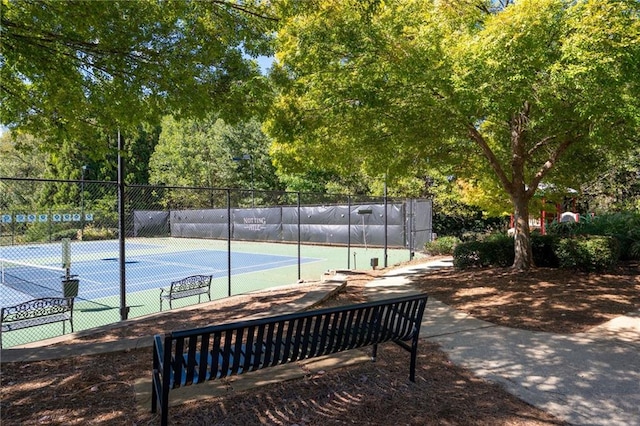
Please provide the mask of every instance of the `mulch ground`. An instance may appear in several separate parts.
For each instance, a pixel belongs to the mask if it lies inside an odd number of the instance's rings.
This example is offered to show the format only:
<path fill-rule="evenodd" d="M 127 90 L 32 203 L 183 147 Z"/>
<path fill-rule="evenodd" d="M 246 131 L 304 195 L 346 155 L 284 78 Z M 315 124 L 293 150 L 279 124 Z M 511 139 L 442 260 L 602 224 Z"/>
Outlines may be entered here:
<path fill-rule="evenodd" d="M 451 363 L 437 345 L 423 339 L 420 345 L 415 385 L 407 380 L 408 354 L 393 344 L 382 345 L 377 362 L 309 374 L 304 378 L 173 407 L 170 411 L 170 424 L 189 425 L 382 425 L 539 425 L 564 424 L 552 416 L 510 395 L 497 385 L 486 382 Z M 640 271 L 637 262 L 605 274 L 585 274 L 568 271 L 538 269 L 525 273 L 516 273 L 508 269 L 492 269 L 467 271 L 439 270 L 416 278 L 413 284 L 442 302 L 487 321 L 518 328 L 568 333 L 583 331 L 608 320 L 640 308 Z M 158 417 L 145 410 L 138 410 L 133 384 L 138 378 L 151 376 L 151 348 L 123 352 L 69 358 L 60 360 L 1 364 L 0 417 L 2 425 L 158 425 Z M 99 342 L 165 332 L 172 329 L 219 323 L 266 310 L 271 306 L 292 301 L 304 295 L 304 288 L 245 297 L 188 311 L 169 312 L 164 316 L 84 337 L 64 344 Z M 323 304 L 327 306 L 364 301 L 363 284 L 385 271 L 378 270 L 350 274 L 346 289 Z"/>

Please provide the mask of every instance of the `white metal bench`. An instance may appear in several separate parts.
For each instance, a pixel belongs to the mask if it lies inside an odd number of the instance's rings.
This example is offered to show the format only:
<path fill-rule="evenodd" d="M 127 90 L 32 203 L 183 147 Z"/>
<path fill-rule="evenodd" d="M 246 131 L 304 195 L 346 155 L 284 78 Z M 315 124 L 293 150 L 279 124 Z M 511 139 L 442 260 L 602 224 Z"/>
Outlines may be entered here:
<path fill-rule="evenodd" d="M 162 288 L 160 294 L 160 310 L 162 311 L 163 300 L 168 300 L 171 309 L 173 300 L 198 295 L 198 303 L 200 303 L 202 294 L 207 294 L 210 302 L 211 298 L 211 287 L 212 275 L 193 275 L 177 281 L 172 282 L 169 288 Z"/>
<path fill-rule="evenodd" d="M 46 297 L 48 298 L 33 299 L 14 306 L 9 306 L 1 308 L 0 313 L 0 349 L 2 346 L 2 334 L 6 332 L 47 324 L 59 322 L 63 322 L 63 334 L 66 333 L 65 321 L 69 321 L 71 328 L 71 332 L 73 332 L 73 307 L 74 299 L 61 297 Z"/>

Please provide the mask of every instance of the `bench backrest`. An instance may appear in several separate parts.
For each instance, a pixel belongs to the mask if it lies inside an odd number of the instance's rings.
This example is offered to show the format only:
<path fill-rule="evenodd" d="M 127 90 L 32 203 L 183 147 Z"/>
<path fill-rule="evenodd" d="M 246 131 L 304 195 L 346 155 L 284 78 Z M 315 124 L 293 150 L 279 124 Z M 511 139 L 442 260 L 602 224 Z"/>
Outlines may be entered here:
<path fill-rule="evenodd" d="M 212 277 L 211 275 L 193 275 L 185 278 L 171 283 L 170 293 L 182 292 L 189 291 L 202 288 L 209 288 L 211 283 Z"/>
<path fill-rule="evenodd" d="M 3 330 L 7 331 L 11 329 L 11 323 L 21 322 L 31 320 L 35 320 L 52 316 L 60 316 L 60 320 L 71 318 L 73 311 L 73 298 L 65 298 L 50 297 L 30 300 L 14 306 L 2 307 L 0 314 L 0 320 Z M 62 314 L 67 314 L 64 318 Z"/>
<path fill-rule="evenodd" d="M 170 387 L 174 388 L 285 363 L 390 341 L 413 341 L 417 344 L 418 334 L 428 295 L 418 295 L 373 302 L 304 312 L 169 333 L 163 339 L 158 334 L 155 338 L 154 367 L 162 365 L 162 371 L 155 373 L 170 378 Z"/>

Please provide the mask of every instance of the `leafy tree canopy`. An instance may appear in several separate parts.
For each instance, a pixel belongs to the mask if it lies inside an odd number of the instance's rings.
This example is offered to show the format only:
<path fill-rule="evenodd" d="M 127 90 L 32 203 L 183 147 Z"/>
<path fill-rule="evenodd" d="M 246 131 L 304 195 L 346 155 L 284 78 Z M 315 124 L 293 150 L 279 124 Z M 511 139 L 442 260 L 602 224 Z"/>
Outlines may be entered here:
<path fill-rule="evenodd" d="M 259 190 L 276 190 L 281 188 L 268 155 L 269 140 L 261 130 L 259 122 L 254 119 L 233 124 L 229 124 L 213 115 L 204 120 L 177 120 L 169 115 L 162 120 L 162 129 L 158 143 L 151 157 L 149 165 L 150 183 L 178 186 L 217 188 L 253 188 Z M 175 204 L 178 200 L 169 200 Z"/>
<path fill-rule="evenodd" d="M 515 268 L 526 269 L 532 264 L 528 227 L 529 203 L 542 182 L 560 187 L 578 187 L 581 181 L 594 178 L 605 164 L 606 152 L 623 152 L 638 143 L 640 123 L 640 6 L 636 0 L 523 0 L 501 4 L 488 0 L 445 1 L 419 0 L 385 2 L 350 0 L 339 2 L 318 0 L 301 10 L 285 3 L 277 50 L 280 66 L 272 72 L 281 89 L 267 128 L 276 141 L 273 151 L 279 168 L 300 167 L 307 162 L 326 162 L 347 172 L 357 169 L 366 170 L 368 174 L 416 175 L 418 170 L 453 164 L 455 175 L 485 189 L 485 199 L 492 199 L 498 187 L 517 215 Z"/>
<path fill-rule="evenodd" d="M 114 133 L 117 126 L 125 131 L 143 122 L 158 123 L 160 116 L 169 112 L 178 116 L 202 116 L 210 110 L 223 111 L 229 119 L 239 117 L 262 106 L 259 94 L 265 93 L 266 84 L 260 75 L 256 61 L 249 58 L 269 53 L 269 40 L 274 20 L 260 0 L 237 2 L 222 0 L 194 1 L 113 1 L 2 0 L 0 43 L 0 98 L 2 122 L 12 128 L 21 128 L 36 136 L 48 137 L 52 148 L 61 139 L 80 141 L 86 144 L 96 138 L 95 129 L 100 128 Z"/>
<path fill-rule="evenodd" d="M 4 132 L 0 137 L 0 176 L 21 177 L 27 177 L 37 175 L 42 175 L 46 170 L 49 159 L 49 155 L 39 150 L 37 141 L 32 135 L 20 134 L 14 137 L 8 132 Z"/>

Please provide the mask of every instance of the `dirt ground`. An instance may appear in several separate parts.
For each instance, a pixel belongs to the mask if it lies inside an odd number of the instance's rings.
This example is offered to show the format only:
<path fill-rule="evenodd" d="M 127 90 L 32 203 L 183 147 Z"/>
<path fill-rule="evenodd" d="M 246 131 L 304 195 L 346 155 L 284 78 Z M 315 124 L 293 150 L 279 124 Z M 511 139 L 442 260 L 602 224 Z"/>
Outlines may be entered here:
<path fill-rule="evenodd" d="M 178 425 L 406 425 L 553 425 L 564 424 L 552 416 L 512 396 L 496 385 L 483 381 L 451 363 L 436 344 L 423 340 L 420 344 L 415 384 L 407 380 L 408 354 L 394 344 L 385 344 L 379 348 L 377 361 L 318 373 L 299 379 L 174 407 L 170 411 L 170 423 Z M 416 278 L 413 283 L 432 297 L 483 320 L 512 327 L 566 333 L 579 332 L 640 308 L 640 269 L 638 263 L 630 263 L 606 274 L 590 274 L 542 268 L 519 274 L 508 269 L 437 270 Z M 138 378 L 151 376 L 151 348 L 131 351 L 26 363 L 6 363 L 1 366 L 0 419 L 3 425 L 156 425 L 159 417 L 137 407 L 133 384 Z M 160 317 L 77 339 L 63 344 L 103 342 L 228 321 L 296 300 L 310 287 L 269 292 L 188 311 L 170 312 Z M 327 306 L 364 301 L 363 284 L 386 271 L 376 270 L 349 274 L 348 287 L 322 305 Z"/>

